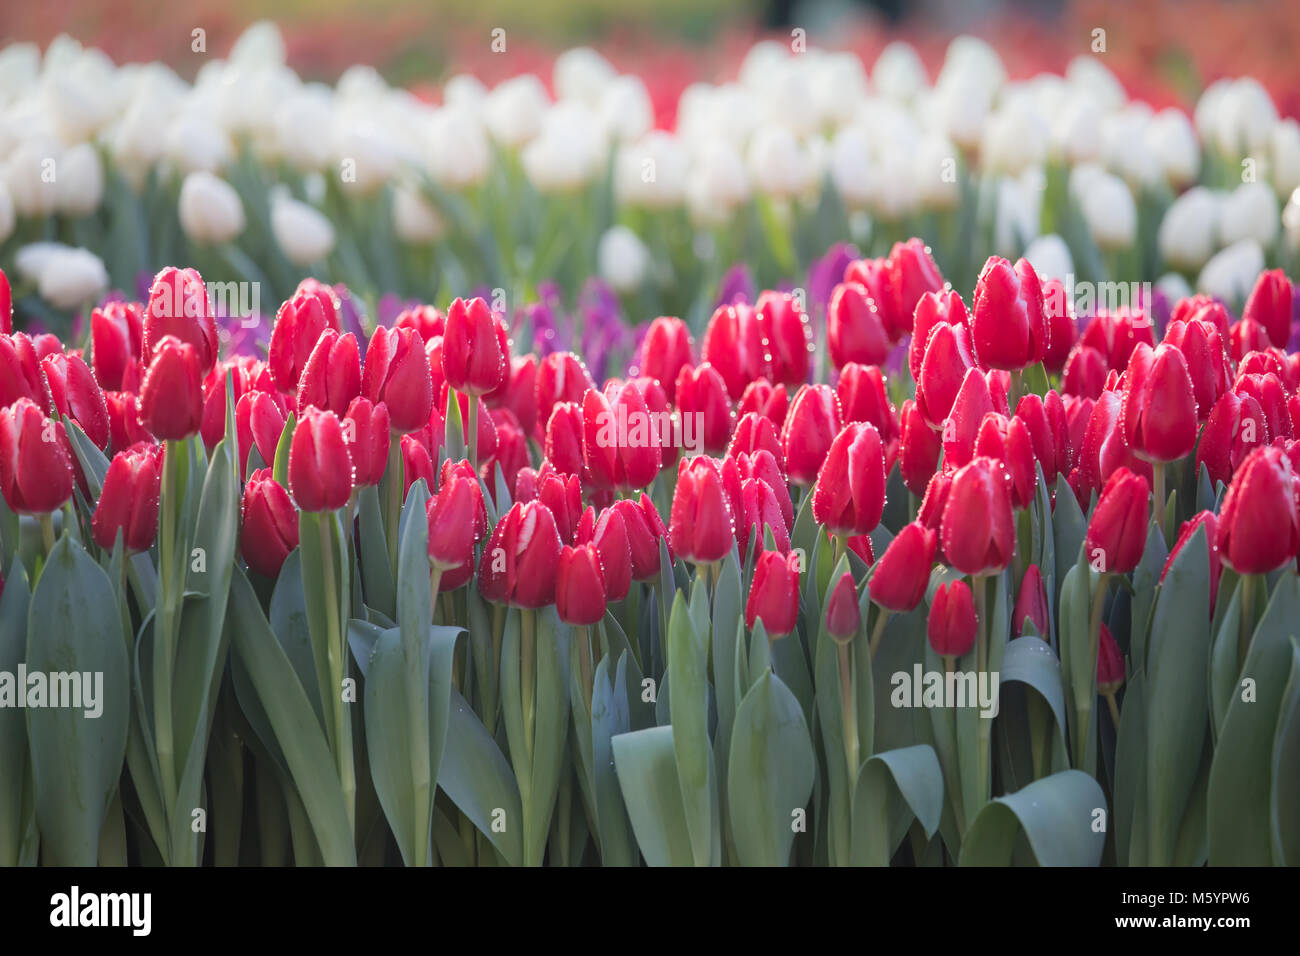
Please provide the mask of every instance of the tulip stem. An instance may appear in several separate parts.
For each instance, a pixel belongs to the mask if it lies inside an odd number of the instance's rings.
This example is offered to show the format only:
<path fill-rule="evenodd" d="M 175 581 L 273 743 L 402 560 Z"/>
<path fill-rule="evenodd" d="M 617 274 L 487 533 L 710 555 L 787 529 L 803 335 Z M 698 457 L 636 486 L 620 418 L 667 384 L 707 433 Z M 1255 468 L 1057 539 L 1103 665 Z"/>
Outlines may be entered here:
<path fill-rule="evenodd" d="M 876 606 L 878 611 L 869 642 L 869 654 L 873 662 L 876 655 L 888 621 L 891 615 L 891 611 L 881 606 Z"/>
<path fill-rule="evenodd" d="M 1012 369 L 1010 372 L 1010 380 L 1008 398 L 1008 406 L 1010 414 L 1014 414 L 1023 389 L 1023 369 Z"/>
<path fill-rule="evenodd" d="M 53 527 L 52 513 L 44 513 L 39 516 L 39 523 L 41 528 L 45 554 L 47 560 L 55 545 L 55 539 Z"/>
<path fill-rule="evenodd" d="M 988 616 L 988 575 L 976 575 L 972 577 L 974 603 L 977 617 L 977 670 L 980 675 L 987 673 L 989 668 L 990 623 Z M 979 790 L 977 796 L 978 806 L 966 808 L 968 825 L 973 819 L 973 814 L 988 801 L 991 791 L 991 751 L 990 747 L 992 724 L 991 718 L 980 715 L 977 726 L 978 747 L 977 764 Z"/>
<path fill-rule="evenodd" d="M 1153 475 L 1153 491 L 1154 497 L 1152 511 L 1153 521 L 1163 537 L 1165 537 L 1164 526 L 1166 498 L 1165 487 L 1165 475 L 1166 463 L 1157 461 L 1152 463 Z"/>
<path fill-rule="evenodd" d="M 583 624 L 575 628 L 575 636 L 578 646 L 580 672 L 584 691 L 586 695 L 585 702 L 589 712 L 590 710 L 593 691 L 593 665 L 591 647 L 589 641 L 589 628 Z"/>
<path fill-rule="evenodd" d="M 1120 724 L 1120 713 L 1114 692 L 1112 691 L 1105 694 L 1112 720 L 1117 732 Z"/>
<path fill-rule="evenodd" d="M 520 611 L 521 621 L 520 660 L 521 702 L 525 742 L 530 763 L 534 752 L 533 728 L 535 719 L 534 707 L 535 689 L 535 672 L 534 654 L 535 632 L 535 610 L 523 607 Z"/>
<path fill-rule="evenodd" d="M 469 459 L 476 476 L 478 473 L 478 422 L 479 412 L 477 395 L 467 395 L 468 401 L 468 437 Z"/>
<path fill-rule="evenodd" d="M 343 680 L 346 669 L 345 644 L 340 625 L 339 607 L 335 596 L 342 593 L 344 582 L 336 580 L 331 525 L 335 520 L 334 512 L 326 512 L 318 516 L 321 540 L 321 557 L 324 581 L 330 590 L 325 605 L 327 631 L 327 659 L 332 685 L 330 689 L 335 733 L 336 759 L 350 826 L 355 831 L 355 798 L 356 788 L 350 728 L 343 698 Z"/>
<path fill-rule="evenodd" d="M 391 569 L 395 580 L 398 568 L 398 533 L 402 503 L 401 499 L 403 484 L 403 466 L 400 444 L 401 434 L 392 431 L 390 438 L 388 461 L 383 480 L 387 483 L 385 529 Z"/>
<path fill-rule="evenodd" d="M 850 791 L 856 781 L 860 757 L 860 746 L 856 708 L 856 697 L 853 690 L 854 676 L 851 642 L 838 643 L 839 669 L 844 743 Z"/>
<path fill-rule="evenodd" d="M 175 636 L 183 581 L 178 581 L 177 509 L 178 475 L 180 456 L 186 453 L 182 441 L 170 439 L 165 441 L 160 492 L 160 523 L 159 546 L 160 568 L 159 603 L 154 625 L 153 682 L 157 753 L 164 805 L 165 817 L 170 823 L 175 807 L 177 784 L 175 773 L 173 731 L 172 688 Z"/>
<path fill-rule="evenodd" d="M 1243 574 L 1241 578 L 1241 609 L 1237 645 L 1237 651 L 1239 672 L 1244 666 L 1254 631 L 1255 591 L 1255 584 L 1260 576 L 1253 574 Z"/>

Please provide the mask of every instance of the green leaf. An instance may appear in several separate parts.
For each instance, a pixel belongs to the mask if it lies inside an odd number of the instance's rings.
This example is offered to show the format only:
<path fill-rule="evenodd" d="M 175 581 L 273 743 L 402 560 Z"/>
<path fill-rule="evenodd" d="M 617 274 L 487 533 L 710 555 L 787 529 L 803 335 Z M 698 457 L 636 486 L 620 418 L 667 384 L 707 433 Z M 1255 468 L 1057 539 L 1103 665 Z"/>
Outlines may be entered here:
<path fill-rule="evenodd" d="M 367 605 L 380 611 L 391 619 L 396 620 L 396 588 L 389 559 L 378 486 L 364 486 L 358 493 L 359 544 L 358 556 Z"/>
<path fill-rule="evenodd" d="M 939 762 L 933 749 L 925 744 L 873 755 L 861 768 L 854 790 L 852 821 L 853 837 L 851 861 L 854 866 L 887 866 L 914 819 L 920 822 L 927 837 L 932 837 L 938 829 L 944 801 L 944 782 Z"/>
<path fill-rule="evenodd" d="M 668 684 L 671 688 L 669 703 L 678 776 L 695 866 L 709 865 L 720 853 L 718 822 L 718 785 L 708 731 L 707 710 L 707 630 L 701 639 L 683 596 L 679 593 L 674 600 L 669 625 Z"/>
<path fill-rule="evenodd" d="M 438 785 L 511 866 L 521 866 L 523 862 L 523 815 L 519 791 L 509 763 L 470 705 L 453 687 L 450 692 L 448 730 L 438 776 Z"/>
<path fill-rule="evenodd" d="M 671 726 L 649 728 L 612 737 L 611 744 L 618 781 L 637 842 L 648 866 L 691 866 L 695 859 L 683 807 Z"/>
<path fill-rule="evenodd" d="M 0 866 L 16 866 L 35 854 L 37 837 L 33 800 L 31 771 L 27 749 L 27 730 L 25 711 L 7 702 L 0 709 L 0 766 L 5 769 L 0 775 Z M 0 594 L 0 674 L 17 675 L 19 664 L 26 660 L 27 630 L 30 595 L 25 569 L 20 563 L 14 562 Z M 26 694 L 26 687 L 14 687 L 17 694 Z"/>
<path fill-rule="evenodd" d="M 1139 670 L 1130 677 L 1124 692 L 1124 699 L 1115 747 L 1114 807 L 1113 820 L 1116 836 L 1116 854 L 1119 865 L 1139 865 L 1146 859 L 1148 844 L 1147 828 L 1146 715 L 1145 674 Z"/>
<path fill-rule="evenodd" d="M 290 412 L 283 429 L 274 454 L 273 471 L 273 479 L 287 489 L 289 485 L 288 478 L 288 464 L 289 454 L 297 420 L 295 413 Z"/>
<path fill-rule="evenodd" d="M 1105 842 L 1105 797 L 1096 780 L 1081 771 L 1070 769 L 1041 779 L 1012 794 L 994 798 L 976 816 L 963 841 L 959 861 L 961 866 L 1005 866 L 1011 863 L 1022 834 L 1034 859 L 1041 866 L 1099 866 Z"/>
<path fill-rule="evenodd" d="M 1300 728 L 1300 643 L 1292 636 L 1291 641 L 1292 653 L 1290 671 L 1284 692 L 1274 742 L 1272 768 L 1272 790 L 1270 796 L 1270 818 L 1274 864 L 1281 866 L 1300 866 L 1300 818 L 1295 811 L 1300 805 Z"/>
<path fill-rule="evenodd" d="M 597 824 L 602 866 L 635 866 L 638 860 L 635 836 L 628 818 L 615 769 L 611 743 L 613 737 L 631 731 L 627 685 L 631 653 L 625 650 L 618 655 L 615 673 L 609 674 L 610 654 L 603 657 L 596 670 L 591 713 L 591 730 Z"/>
<path fill-rule="evenodd" d="M 1000 672 L 1001 683 L 1021 682 L 1031 687 L 1047 702 L 1056 721 L 1058 734 L 1062 745 L 1066 743 L 1067 714 L 1060 662 L 1050 647 L 1038 637 L 1024 636 L 1011 641 L 1007 645 Z"/>
<path fill-rule="evenodd" d="M 59 866 L 93 866 L 97 863 L 100 829 L 117 788 L 124 760 L 130 712 L 130 681 L 126 651 L 112 586 L 104 570 L 65 534 L 52 550 L 30 600 L 27 636 L 28 705 L 34 705 L 32 676 L 41 675 L 46 685 L 42 703 L 27 710 L 28 737 L 43 860 Z"/>

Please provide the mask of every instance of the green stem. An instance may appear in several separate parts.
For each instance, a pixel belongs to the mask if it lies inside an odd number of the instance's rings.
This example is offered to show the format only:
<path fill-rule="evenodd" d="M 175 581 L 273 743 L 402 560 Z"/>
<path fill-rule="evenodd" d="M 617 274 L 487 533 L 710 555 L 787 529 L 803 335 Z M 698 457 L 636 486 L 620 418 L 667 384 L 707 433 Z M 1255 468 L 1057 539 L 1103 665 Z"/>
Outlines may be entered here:
<path fill-rule="evenodd" d="M 335 573 L 333 548 L 330 527 L 334 520 L 332 512 L 319 516 L 322 566 L 327 598 L 325 605 L 327 632 L 327 657 L 331 682 L 329 693 L 334 722 L 337 766 L 347 808 L 349 824 L 355 831 L 355 798 L 356 788 L 350 729 L 342 693 L 345 664 L 343 654 L 345 650 L 336 595 L 340 594 L 343 584 Z"/>
<path fill-rule="evenodd" d="M 393 432 L 390 436 L 389 455 L 384 477 L 386 484 L 385 518 L 384 522 L 391 568 L 395 581 L 398 568 L 398 533 L 402 501 L 403 469 L 400 447 L 400 434 Z"/>
<path fill-rule="evenodd" d="M 184 452 L 183 443 L 168 439 L 165 443 L 160 495 L 160 529 L 159 540 L 160 568 L 159 603 L 155 619 L 153 667 L 154 717 L 156 732 L 156 745 L 166 820 L 170 823 L 174 814 L 177 795 L 173 736 L 172 681 L 174 665 L 175 634 L 178 621 L 182 582 L 178 581 L 177 503 L 179 458 Z"/>
<path fill-rule="evenodd" d="M 988 576 L 976 575 L 972 579 L 977 620 L 977 675 L 981 676 L 988 672 L 989 664 L 990 624 L 988 616 Z M 992 718 L 980 715 L 977 724 L 978 749 L 977 759 L 979 807 L 966 808 L 968 824 L 972 819 L 974 814 L 991 796 L 991 753 L 990 749 Z"/>
<path fill-rule="evenodd" d="M 1165 533 L 1164 529 L 1166 497 L 1165 484 L 1165 475 L 1166 463 L 1157 461 L 1152 463 L 1153 471 L 1153 494 L 1152 517 L 1157 528 L 1163 537 Z"/>
<path fill-rule="evenodd" d="M 41 528 L 45 554 L 47 560 L 55 545 L 55 538 L 53 526 L 52 513 L 44 513 L 39 516 L 39 523 Z"/>
<path fill-rule="evenodd" d="M 1087 744 L 1090 733 L 1090 726 L 1096 683 L 1096 669 L 1099 650 L 1102 619 L 1108 587 L 1109 576 L 1103 572 L 1099 577 L 1090 612 L 1089 621 L 1090 653 L 1088 659 L 1091 672 L 1088 685 L 1089 690 L 1077 703 L 1079 718 L 1076 734 L 1074 759 L 1076 768 L 1088 770 L 1088 765 L 1091 761 L 1087 752 Z"/>
<path fill-rule="evenodd" d="M 1014 414 L 1023 389 L 1023 370 L 1019 369 L 1014 369 L 1010 371 L 1010 381 L 1008 397 L 1008 405 L 1010 413 Z"/>
<path fill-rule="evenodd" d="M 858 733 L 856 698 L 853 690 L 854 674 L 851 642 L 838 643 L 840 687 L 844 744 L 850 794 L 856 781 L 860 758 L 860 744 Z"/>
<path fill-rule="evenodd" d="M 869 643 L 869 653 L 872 660 L 874 661 L 880 643 L 883 637 L 886 625 L 891 615 L 891 610 L 877 605 L 877 616 L 875 626 L 874 624 Z"/>
<path fill-rule="evenodd" d="M 520 670 L 522 712 L 525 741 L 530 762 L 534 752 L 533 732 L 535 719 L 535 662 L 534 658 L 535 630 L 535 610 L 523 607 L 520 612 L 521 619 Z"/>
<path fill-rule="evenodd" d="M 583 689 L 586 695 L 585 702 L 590 712 L 594 684 L 593 677 L 593 664 L 591 646 L 589 640 L 589 628 L 584 625 L 575 627 L 574 634 L 578 645 L 579 663 Z"/>
<path fill-rule="evenodd" d="M 1241 578 L 1241 610 L 1237 640 L 1237 650 L 1239 673 L 1244 666 L 1253 635 L 1254 625 L 1255 597 L 1255 588 L 1260 576 L 1253 574 L 1244 574 Z"/>
<path fill-rule="evenodd" d="M 474 469 L 475 474 L 478 474 L 478 421 L 479 413 L 477 396 L 467 394 L 468 402 L 468 443 L 470 463 Z"/>

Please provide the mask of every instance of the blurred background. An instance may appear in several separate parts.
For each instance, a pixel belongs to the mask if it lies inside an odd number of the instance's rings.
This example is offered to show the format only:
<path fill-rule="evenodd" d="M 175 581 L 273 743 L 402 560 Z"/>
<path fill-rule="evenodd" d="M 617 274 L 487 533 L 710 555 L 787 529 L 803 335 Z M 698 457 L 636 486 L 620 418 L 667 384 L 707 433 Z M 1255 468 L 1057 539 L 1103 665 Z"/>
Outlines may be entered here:
<path fill-rule="evenodd" d="M 274 19 L 286 37 L 289 64 L 305 79 L 334 80 L 345 67 L 361 62 L 375 66 L 390 83 L 409 87 L 436 102 L 441 81 L 458 72 L 472 72 L 488 83 L 531 70 L 544 77 L 556 52 L 580 43 L 594 46 L 619 69 L 644 75 L 658 107 L 668 110 L 690 81 L 728 79 L 753 41 L 801 27 L 818 47 L 858 51 L 870 62 L 887 41 L 903 38 L 915 45 L 933 75 L 951 38 L 965 32 L 995 43 L 1013 80 L 1060 67 L 1072 56 L 1089 51 L 1095 29 L 1106 30 L 1107 64 L 1133 94 L 1155 105 L 1190 106 L 1208 83 L 1223 76 L 1252 74 L 1271 92 L 1283 116 L 1300 112 L 1300 72 L 1295 69 L 1294 52 L 1300 44 L 1300 8 L 1294 0 L 809 0 L 441 0 L 281 0 L 269 4 L 237 0 L 181 0 L 165 5 L 152 0 L 44 0 L 0 5 L 0 44 L 26 40 L 45 46 L 60 32 L 103 50 L 117 63 L 161 60 L 191 80 L 207 57 L 191 52 L 193 29 L 204 29 L 208 56 L 224 56 L 240 33 L 257 19 Z M 491 30 L 506 30 L 506 55 L 490 50 Z"/>

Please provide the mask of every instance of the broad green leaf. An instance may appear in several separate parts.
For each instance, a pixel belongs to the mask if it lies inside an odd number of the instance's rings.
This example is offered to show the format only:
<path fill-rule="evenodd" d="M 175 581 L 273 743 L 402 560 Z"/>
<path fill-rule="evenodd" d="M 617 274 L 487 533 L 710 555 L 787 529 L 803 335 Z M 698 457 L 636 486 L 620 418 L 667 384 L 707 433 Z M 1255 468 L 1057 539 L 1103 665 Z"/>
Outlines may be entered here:
<path fill-rule="evenodd" d="M 1041 866 L 1099 866 L 1105 842 L 1106 799 L 1096 780 L 1081 771 L 1070 769 L 1041 779 L 1012 794 L 994 798 L 976 816 L 963 841 L 959 862 L 963 866 L 1003 866 L 1011 864 L 1018 839 L 1022 833 L 1035 860 Z"/>
<path fill-rule="evenodd" d="M 1296 812 L 1300 804 L 1300 643 L 1292 636 L 1291 641 L 1292 656 L 1289 676 L 1284 691 L 1274 743 L 1272 767 L 1272 790 L 1270 796 L 1270 818 L 1274 864 L 1281 866 L 1300 865 L 1300 817 Z"/>
<path fill-rule="evenodd" d="M 5 700 L 0 709 L 0 766 L 5 769 L 0 775 L 0 866 L 19 866 L 27 853 L 34 851 L 37 836 L 33 802 L 31 771 L 27 750 L 27 729 L 25 711 L 15 706 L 13 701 Z M 26 660 L 28 618 L 30 595 L 26 572 L 20 563 L 14 561 L 0 596 L 0 675 L 17 675 L 19 665 Z M 14 686 L 13 692 L 26 695 L 26 686 Z"/>
<path fill-rule="evenodd" d="M 695 861 L 683 806 L 673 742 L 673 727 L 667 726 L 649 728 L 615 736 L 610 740 L 618 780 L 630 821 L 642 854 L 649 866 L 691 866 Z"/>
<path fill-rule="evenodd" d="M 445 748 L 439 770 L 438 785 L 511 866 L 523 865 L 523 815 L 518 788 L 508 762 L 469 704 L 453 687 L 450 692 L 449 720 Z"/>
<path fill-rule="evenodd" d="M 708 866 L 715 857 L 714 848 L 720 846 L 718 828 L 718 785 L 708 730 L 707 633 L 701 638 L 696 632 L 696 624 L 684 598 L 679 593 L 674 600 L 669 626 L 668 684 L 671 688 L 669 704 L 673 730 L 673 741 L 683 805 L 695 866 Z"/>

